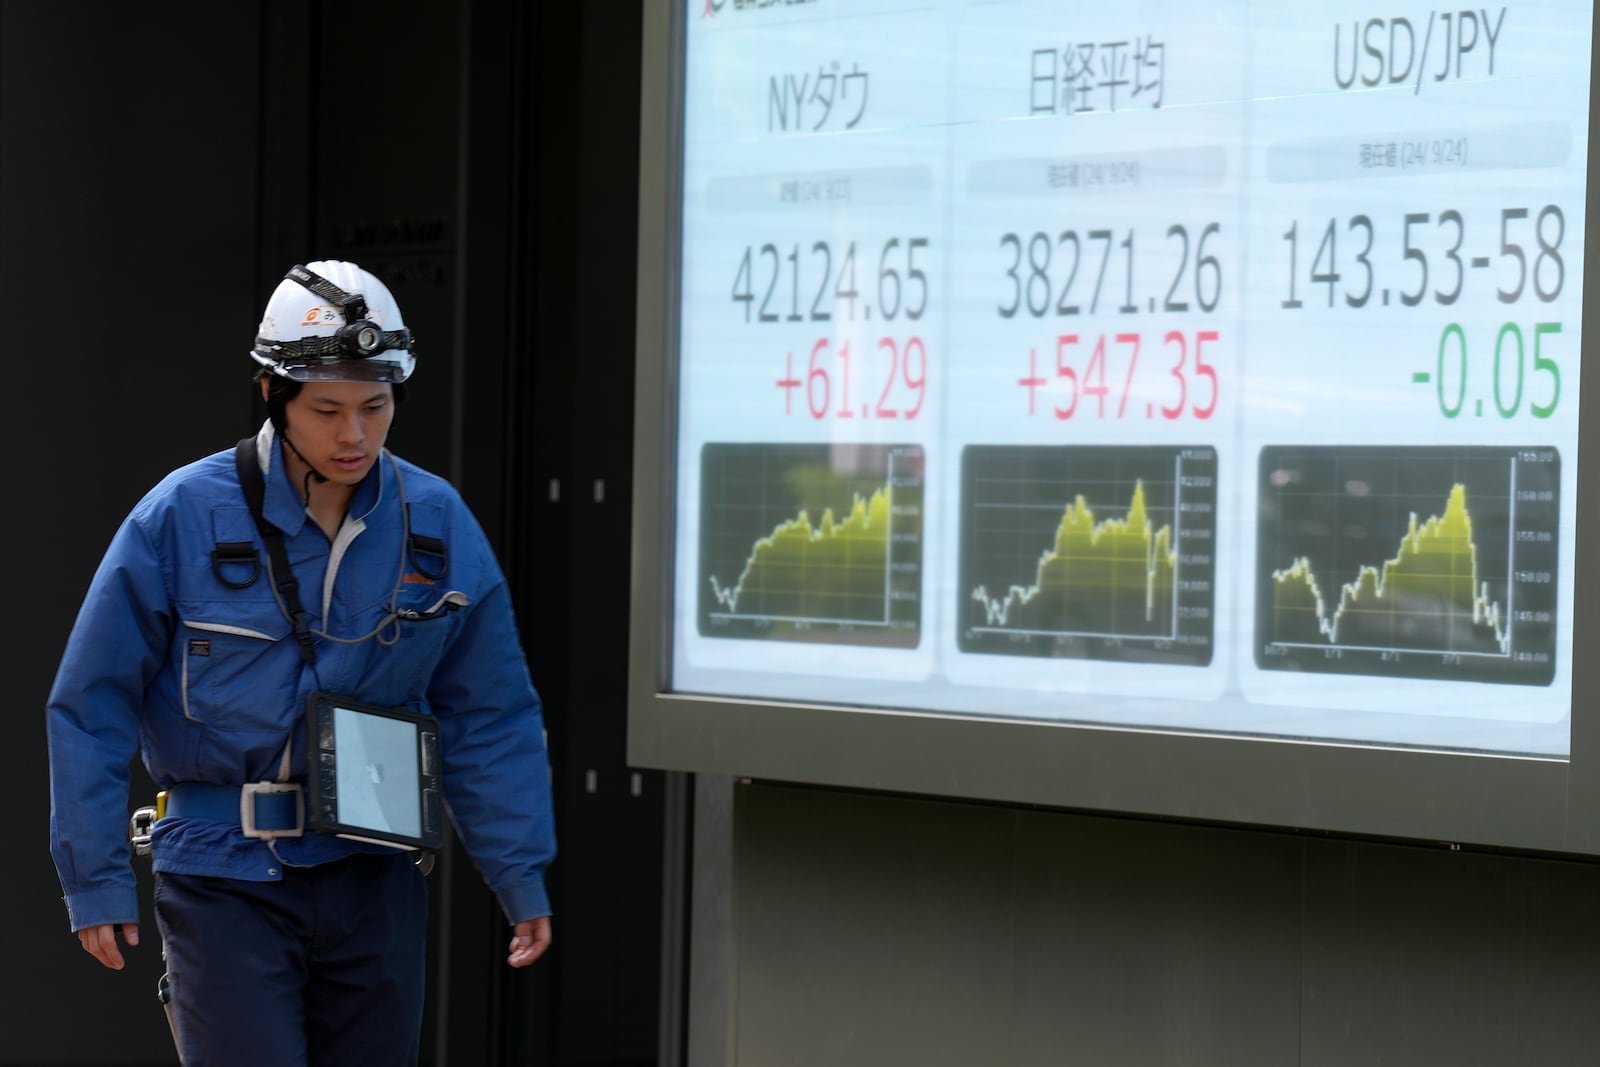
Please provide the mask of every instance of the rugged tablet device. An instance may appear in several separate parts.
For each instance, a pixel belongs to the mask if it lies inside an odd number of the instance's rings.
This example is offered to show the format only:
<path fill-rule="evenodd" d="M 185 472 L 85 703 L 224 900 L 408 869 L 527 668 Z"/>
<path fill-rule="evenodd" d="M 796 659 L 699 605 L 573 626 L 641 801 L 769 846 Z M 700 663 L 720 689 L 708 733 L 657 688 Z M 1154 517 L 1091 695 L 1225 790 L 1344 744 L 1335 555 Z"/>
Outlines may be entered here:
<path fill-rule="evenodd" d="M 443 816 L 437 720 L 414 709 L 368 705 L 336 694 L 316 692 L 308 700 L 310 808 L 307 821 L 316 829 L 349 838 L 404 848 L 435 850 L 441 843 Z"/>

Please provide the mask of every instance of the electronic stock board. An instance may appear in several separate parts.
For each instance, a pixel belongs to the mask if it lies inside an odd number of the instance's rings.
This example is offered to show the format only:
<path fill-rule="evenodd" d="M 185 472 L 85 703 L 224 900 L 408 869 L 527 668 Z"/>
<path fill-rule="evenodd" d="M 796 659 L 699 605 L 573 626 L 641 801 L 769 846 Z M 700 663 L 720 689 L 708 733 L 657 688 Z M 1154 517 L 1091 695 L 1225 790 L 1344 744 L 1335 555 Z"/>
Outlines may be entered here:
<path fill-rule="evenodd" d="M 1586 732 L 1574 724 L 1583 537 L 1579 443 L 1592 13 L 1588 2 L 1505 3 L 1484 7 L 1315 2 L 693 0 L 647 17 L 645 191 L 642 203 L 638 540 L 633 734 L 644 763 L 1079 806 L 1590 850 L 1547 817 L 1586 774 Z M 1388 818 L 1417 774 L 1439 781 L 1420 821 Z M 1523 796 L 1485 820 L 1472 801 L 1497 774 Z M 1321 802 L 1365 777 L 1386 781 L 1370 805 Z"/>

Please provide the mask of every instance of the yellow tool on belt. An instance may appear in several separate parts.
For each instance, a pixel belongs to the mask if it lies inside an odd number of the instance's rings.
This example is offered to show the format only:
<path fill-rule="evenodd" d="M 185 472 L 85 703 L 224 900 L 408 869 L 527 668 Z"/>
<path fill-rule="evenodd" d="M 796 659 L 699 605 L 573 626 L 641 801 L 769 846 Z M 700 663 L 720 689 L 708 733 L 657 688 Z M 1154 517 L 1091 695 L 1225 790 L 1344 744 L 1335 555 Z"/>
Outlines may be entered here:
<path fill-rule="evenodd" d="M 165 817 L 168 794 L 165 790 L 158 792 L 155 805 L 139 807 L 130 817 L 129 830 L 130 843 L 136 855 L 148 855 L 151 850 L 151 834 L 154 823 Z"/>

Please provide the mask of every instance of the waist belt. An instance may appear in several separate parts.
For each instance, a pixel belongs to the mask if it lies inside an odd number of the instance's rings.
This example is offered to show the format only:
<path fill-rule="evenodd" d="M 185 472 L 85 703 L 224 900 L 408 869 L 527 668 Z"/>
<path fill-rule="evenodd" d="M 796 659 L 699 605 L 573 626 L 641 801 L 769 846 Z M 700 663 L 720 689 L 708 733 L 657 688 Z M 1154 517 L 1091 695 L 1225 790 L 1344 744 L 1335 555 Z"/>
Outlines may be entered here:
<path fill-rule="evenodd" d="M 204 783 L 177 783 L 168 790 L 164 817 L 179 817 L 224 823 L 239 827 L 246 837 L 267 840 L 279 837 L 300 837 L 304 831 L 304 792 L 301 783 L 268 781 L 229 786 Z"/>

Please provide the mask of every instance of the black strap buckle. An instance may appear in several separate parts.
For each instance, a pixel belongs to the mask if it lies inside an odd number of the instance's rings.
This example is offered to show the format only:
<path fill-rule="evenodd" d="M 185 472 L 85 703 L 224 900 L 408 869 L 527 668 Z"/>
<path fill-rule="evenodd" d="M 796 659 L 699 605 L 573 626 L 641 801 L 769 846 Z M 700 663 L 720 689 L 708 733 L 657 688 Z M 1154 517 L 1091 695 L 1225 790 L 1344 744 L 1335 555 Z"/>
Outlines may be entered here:
<path fill-rule="evenodd" d="M 231 589 L 244 589 L 253 584 L 259 576 L 261 567 L 260 557 L 253 543 L 247 542 L 217 542 L 211 554 L 213 573 L 220 582 Z M 251 567 L 247 578 L 236 580 L 230 578 L 222 572 L 224 567 L 238 567 L 247 564 Z"/>
<path fill-rule="evenodd" d="M 417 573 L 430 580 L 438 580 L 448 571 L 448 556 L 445 544 L 442 540 L 413 532 L 410 536 L 409 554 L 411 562 Z M 437 569 L 431 569 L 423 564 L 419 556 L 438 560 Z"/>

